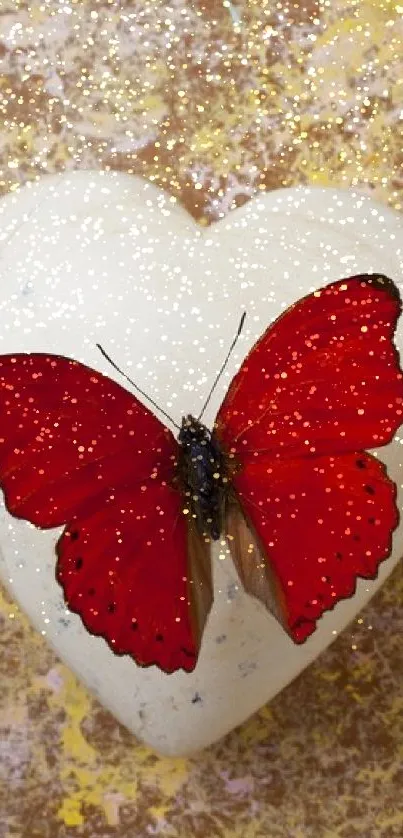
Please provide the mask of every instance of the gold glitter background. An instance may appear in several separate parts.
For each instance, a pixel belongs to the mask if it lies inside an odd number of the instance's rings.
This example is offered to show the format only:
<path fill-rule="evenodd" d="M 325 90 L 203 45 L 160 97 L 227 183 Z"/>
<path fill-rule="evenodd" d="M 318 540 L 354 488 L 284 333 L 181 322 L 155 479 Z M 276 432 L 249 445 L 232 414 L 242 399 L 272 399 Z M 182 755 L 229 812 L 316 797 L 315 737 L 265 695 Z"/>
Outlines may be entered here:
<path fill-rule="evenodd" d="M 302 183 L 360 188 L 400 211 L 403 207 L 403 5 L 393 0 L 199 0 L 31 0 L 0 0 L 0 190 L 5 193 L 47 173 L 78 168 L 118 169 L 142 175 L 170 191 L 204 225 L 212 222 L 259 191 Z M 403 570 L 400 566 L 363 614 L 314 665 L 255 717 L 216 746 L 194 759 L 160 759 L 134 740 L 86 693 L 4 594 L 0 598 L 0 838 L 136 838 L 151 835 L 184 838 L 400 838 L 403 834 Z"/>

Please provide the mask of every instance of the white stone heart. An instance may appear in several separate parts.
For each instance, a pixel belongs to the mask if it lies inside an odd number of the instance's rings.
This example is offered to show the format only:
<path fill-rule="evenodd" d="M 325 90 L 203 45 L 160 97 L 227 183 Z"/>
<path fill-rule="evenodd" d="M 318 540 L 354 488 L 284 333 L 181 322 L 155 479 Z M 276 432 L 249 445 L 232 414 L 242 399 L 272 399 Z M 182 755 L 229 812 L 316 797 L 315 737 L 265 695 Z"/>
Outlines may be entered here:
<path fill-rule="evenodd" d="M 120 380 L 95 347 L 99 340 L 128 374 L 177 420 L 188 411 L 197 415 L 234 334 L 242 311 L 247 310 L 245 329 L 206 414 L 206 424 L 212 423 L 222 398 L 239 363 L 269 323 L 291 302 L 328 282 L 361 272 L 379 271 L 402 283 L 402 220 L 392 212 L 356 192 L 301 188 L 282 190 L 262 195 L 210 228 L 202 229 L 166 194 L 134 176 L 85 172 L 51 177 L 4 199 L 0 206 L 0 352 L 41 351 L 69 355 Z M 215 601 L 204 636 L 199 662 L 193 674 L 165 675 L 155 668 L 139 669 L 130 658 L 116 658 L 102 639 L 89 636 L 78 617 L 66 611 L 61 590 L 55 580 L 54 547 L 59 531 L 41 531 L 8 515 L 2 508 L 0 574 L 16 599 L 63 659 L 122 723 L 148 744 L 166 754 L 186 754 L 213 742 L 237 725 L 277 693 L 324 650 L 373 595 L 394 567 L 403 551 L 403 526 L 397 528 L 392 556 L 383 563 L 376 582 L 359 582 L 354 598 L 340 603 L 320 620 L 315 634 L 302 646 L 295 646 L 263 606 L 240 590 L 232 563 L 213 554 Z M 403 449 L 397 440 L 379 453 L 400 487 Z M 397 345 L 403 347 L 403 324 L 398 325 Z"/>

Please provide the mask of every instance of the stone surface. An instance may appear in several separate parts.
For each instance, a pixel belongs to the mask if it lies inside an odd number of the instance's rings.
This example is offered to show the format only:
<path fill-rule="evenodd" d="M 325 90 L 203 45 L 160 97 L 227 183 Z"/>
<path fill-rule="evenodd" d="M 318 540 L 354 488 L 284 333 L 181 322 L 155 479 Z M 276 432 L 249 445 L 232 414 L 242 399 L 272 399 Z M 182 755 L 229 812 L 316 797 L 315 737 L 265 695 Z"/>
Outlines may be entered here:
<path fill-rule="evenodd" d="M 204 416 L 210 426 L 237 366 L 270 322 L 292 302 L 322 284 L 360 272 L 380 271 L 399 281 L 402 225 L 400 217 L 356 193 L 310 188 L 281 190 L 256 198 L 213 227 L 202 231 L 184 210 L 172 204 L 168 196 L 144 181 L 122 174 L 76 173 L 47 179 L 3 201 L 0 212 L 3 241 L 0 274 L 0 353 L 19 351 L 49 351 L 75 358 L 120 380 L 118 374 L 107 365 L 94 344 L 99 340 L 126 371 L 179 422 L 187 412 L 198 414 L 243 312 L 247 312 L 245 330 Z M 265 609 L 242 591 L 231 561 L 215 543 L 212 551 L 215 597 L 195 672 L 166 675 L 154 667 L 142 670 L 129 657 L 116 658 L 102 639 L 89 636 L 77 616 L 66 612 L 60 587 L 55 580 L 54 531 L 41 532 L 3 512 L 1 527 L 1 571 L 3 579 L 34 623 L 62 657 L 114 715 L 141 739 L 161 753 L 181 755 L 206 747 L 240 723 L 283 688 L 324 649 L 364 605 L 396 563 L 403 551 L 403 527 L 395 533 L 392 557 L 382 565 L 377 582 L 359 581 L 355 597 L 343 602 L 320 620 L 315 634 L 302 646 L 295 646 Z M 397 484 L 401 484 L 402 448 L 398 440 L 380 452 Z M 403 346 L 402 327 L 399 323 L 396 344 Z"/>

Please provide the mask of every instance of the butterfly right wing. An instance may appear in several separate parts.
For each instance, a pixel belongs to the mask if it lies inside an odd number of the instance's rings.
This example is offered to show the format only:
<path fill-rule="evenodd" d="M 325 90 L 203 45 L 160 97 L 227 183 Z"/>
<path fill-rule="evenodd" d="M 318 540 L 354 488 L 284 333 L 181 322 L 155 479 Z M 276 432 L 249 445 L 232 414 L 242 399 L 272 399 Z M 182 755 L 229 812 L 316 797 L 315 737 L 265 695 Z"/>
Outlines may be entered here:
<path fill-rule="evenodd" d="M 362 449 L 382 446 L 391 441 L 403 418 L 403 377 L 393 336 L 402 307 L 399 292 L 393 281 L 381 275 L 361 275 L 330 284 L 295 303 L 272 324 L 250 352 L 230 386 L 216 420 L 216 437 L 238 468 L 232 482 L 238 503 L 230 508 L 228 532 L 231 549 L 246 589 L 270 607 L 297 643 L 313 632 L 318 617 L 341 599 L 354 593 L 357 577 L 375 578 L 380 562 L 390 554 L 392 534 L 397 525 L 396 488 L 382 464 Z"/>
<path fill-rule="evenodd" d="M 183 512 L 183 498 L 175 483 L 178 444 L 168 429 L 130 393 L 109 378 L 73 360 L 43 353 L 0 356 L 0 485 L 4 492 L 8 512 L 44 528 L 66 525 L 57 545 L 57 578 L 63 588 L 68 607 L 77 613 L 91 634 L 102 636 L 116 654 L 130 654 L 139 665 L 155 664 L 168 673 L 181 668 L 191 672 L 196 663 L 203 629 L 212 601 L 209 548 L 192 531 Z"/>
<path fill-rule="evenodd" d="M 393 339 L 402 304 L 397 286 L 386 276 L 365 274 L 332 283 L 299 300 L 279 316 L 252 348 L 232 381 L 216 418 L 216 434 L 223 449 L 233 454 L 242 464 L 263 452 L 281 460 L 377 448 L 390 442 L 403 419 L 403 377 L 398 354 Z"/>

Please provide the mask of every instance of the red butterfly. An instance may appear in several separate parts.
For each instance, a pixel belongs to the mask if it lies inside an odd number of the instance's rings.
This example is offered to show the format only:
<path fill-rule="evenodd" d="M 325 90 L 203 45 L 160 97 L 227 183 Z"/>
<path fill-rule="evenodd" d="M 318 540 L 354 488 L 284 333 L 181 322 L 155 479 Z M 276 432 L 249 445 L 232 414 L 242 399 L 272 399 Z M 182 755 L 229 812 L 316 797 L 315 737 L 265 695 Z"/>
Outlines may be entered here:
<path fill-rule="evenodd" d="M 212 602 L 210 540 L 226 539 L 245 589 L 272 610 L 295 641 L 302 642 L 314 631 L 318 618 L 340 600 L 354 593 L 357 577 L 374 578 L 380 562 L 390 554 L 392 532 L 397 527 L 396 488 L 382 463 L 363 450 L 388 444 L 402 421 L 403 378 L 392 336 L 402 307 L 398 290 L 388 277 L 361 275 L 328 285 L 297 302 L 271 325 L 250 352 L 233 381 L 217 415 L 213 433 L 191 415 L 183 418 L 178 440 L 141 402 L 111 379 L 73 360 L 56 355 L 26 354 L 0 356 L 0 479 L 9 512 L 44 529 L 66 525 L 57 543 L 57 577 L 69 608 L 79 614 L 89 632 L 103 637 L 115 654 L 129 654 L 140 666 L 154 664 L 166 672 L 195 669 L 203 631 Z"/>

